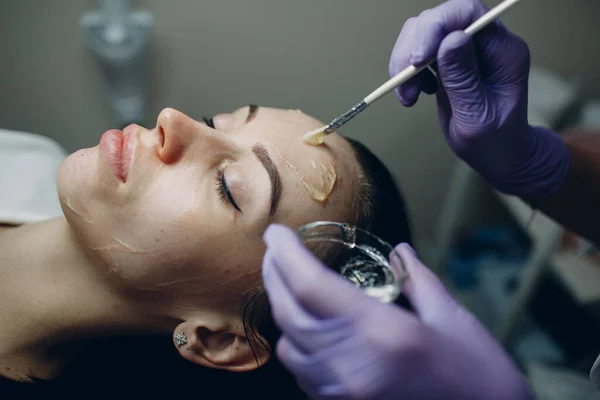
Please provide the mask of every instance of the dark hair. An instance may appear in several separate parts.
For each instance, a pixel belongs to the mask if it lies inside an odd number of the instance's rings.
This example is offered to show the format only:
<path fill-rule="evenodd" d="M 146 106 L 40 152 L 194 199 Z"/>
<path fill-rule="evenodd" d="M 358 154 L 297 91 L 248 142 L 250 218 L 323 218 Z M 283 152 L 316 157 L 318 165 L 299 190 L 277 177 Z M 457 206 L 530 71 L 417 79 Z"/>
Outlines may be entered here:
<path fill-rule="evenodd" d="M 403 197 L 392 175 L 379 158 L 360 142 L 347 138 L 361 167 L 362 173 L 358 178 L 358 183 L 355 214 L 350 222 L 359 228 L 370 232 L 392 245 L 405 242 L 412 244 L 410 225 Z M 243 314 L 244 329 L 254 353 L 257 358 L 257 345 L 267 350 L 274 349 L 281 332 L 273 321 L 267 296 L 261 285 L 252 289 Z M 402 297 L 396 302 L 400 305 L 410 309 L 406 298 Z M 278 363 L 274 356 L 269 363 Z"/>
<path fill-rule="evenodd" d="M 58 395 L 68 398 L 92 391 L 94 397 L 113 395 L 117 393 L 122 397 L 131 394 L 136 398 L 155 397 L 157 393 L 168 389 L 170 395 L 191 394 L 195 390 L 213 391 L 216 387 L 219 393 L 211 397 L 227 399 L 251 394 L 253 398 L 304 399 L 305 395 L 298 389 L 294 379 L 273 355 L 265 365 L 251 372 L 239 373 L 200 367 L 182 358 L 174 348 L 164 344 L 172 342 L 170 337 L 144 336 L 97 339 L 58 379 L 49 382 L 39 381 L 34 385 L 19 385 L 19 392 L 35 390 L 45 396 Z M 403 198 L 391 174 L 384 165 L 372 152 L 359 142 L 347 138 L 362 168 L 362 174 L 359 178 L 356 202 L 357 206 L 351 223 L 375 234 L 392 245 L 402 242 L 412 243 L 409 222 Z M 248 300 L 243 312 L 243 327 L 254 352 L 259 345 L 274 351 L 280 332 L 272 318 L 268 299 L 261 285 L 246 292 Z M 405 299 L 398 303 L 406 306 Z M 118 360 L 113 359 L 115 354 L 119 355 Z"/>
<path fill-rule="evenodd" d="M 361 143 L 351 139 L 345 138 L 351 145 L 363 170 L 364 175 L 359 177 L 358 202 L 360 208 L 356 217 L 355 225 L 376 235 L 392 245 L 403 243 L 412 244 L 412 238 L 409 219 L 403 197 L 392 175 L 380 159 Z"/>

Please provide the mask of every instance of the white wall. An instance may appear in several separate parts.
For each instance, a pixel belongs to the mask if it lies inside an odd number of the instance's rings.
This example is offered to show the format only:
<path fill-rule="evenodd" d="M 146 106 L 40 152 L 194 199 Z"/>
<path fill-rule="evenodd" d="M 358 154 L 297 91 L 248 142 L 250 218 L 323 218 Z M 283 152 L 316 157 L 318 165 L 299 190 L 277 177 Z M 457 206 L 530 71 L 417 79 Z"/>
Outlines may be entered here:
<path fill-rule="evenodd" d="M 146 0 L 136 3 L 154 13 L 155 25 L 149 63 L 151 80 L 150 125 L 162 107 L 171 106 L 197 117 L 230 110 L 248 103 L 299 108 L 324 120 L 335 117 L 388 78 L 388 57 L 404 20 L 440 2 L 433 0 L 206 0 Z M 86 50 L 79 26 L 79 18 L 85 10 L 98 7 L 96 1 L 1 0 L 0 10 L 0 127 L 41 133 L 53 137 L 69 150 L 97 144 L 100 134 L 114 125 L 100 74 L 94 60 Z M 397 177 L 406 196 L 418 237 L 424 237 L 433 229 L 454 161 L 439 132 L 433 98 L 427 98 L 412 109 L 402 109 L 390 95 L 344 129 L 348 135 L 362 140 L 381 156 Z M 522 4 L 502 19 L 515 31 L 525 37 L 531 46 L 534 62 L 569 76 L 578 75 L 591 93 L 600 90 L 600 78 L 596 73 L 599 33 L 600 2 L 593 0 L 523 0 Z"/>

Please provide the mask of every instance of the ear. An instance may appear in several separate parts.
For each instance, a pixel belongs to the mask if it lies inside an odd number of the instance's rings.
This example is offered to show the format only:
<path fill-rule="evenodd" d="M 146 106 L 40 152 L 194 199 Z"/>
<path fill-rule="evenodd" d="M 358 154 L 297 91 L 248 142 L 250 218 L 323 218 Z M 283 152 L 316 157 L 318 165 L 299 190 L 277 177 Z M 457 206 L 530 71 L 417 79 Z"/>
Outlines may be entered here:
<path fill-rule="evenodd" d="M 254 343 L 252 348 L 243 328 L 243 324 L 239 320 L 229 324 L 217 323 L 200 319 L 186 321 L 177 326 L 173 336 L 174 342 L 177 349 L 182 357 L 197 364 L 207 367 L 227 370 L 237 372 L 243 372 L 255 369 L 265 364 L 269 358 L 272 350 L 259 343 Z"/>

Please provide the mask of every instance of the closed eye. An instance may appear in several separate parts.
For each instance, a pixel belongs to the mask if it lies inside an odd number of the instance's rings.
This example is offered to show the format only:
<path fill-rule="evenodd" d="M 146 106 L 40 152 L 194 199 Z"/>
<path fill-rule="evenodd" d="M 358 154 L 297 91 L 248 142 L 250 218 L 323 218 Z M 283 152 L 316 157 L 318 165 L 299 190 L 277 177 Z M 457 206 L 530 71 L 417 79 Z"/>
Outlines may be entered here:
<path fill-rule="evenodd" d="M 225 168 L 219 167 L 215 174 L 215 181 L 217 193 L 218 193 L 220 198 L 223 202 L 232 206 L 242 214 L 242 211 L 233 198 L 230 191 L 229 187 L 225 178 Z"/>

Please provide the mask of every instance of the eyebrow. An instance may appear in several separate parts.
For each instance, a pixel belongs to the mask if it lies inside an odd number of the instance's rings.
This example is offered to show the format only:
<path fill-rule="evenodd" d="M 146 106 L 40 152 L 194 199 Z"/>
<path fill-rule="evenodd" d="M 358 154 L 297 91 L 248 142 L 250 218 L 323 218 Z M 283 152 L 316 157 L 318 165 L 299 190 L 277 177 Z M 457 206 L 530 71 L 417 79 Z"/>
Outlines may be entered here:
<path fill-rule="evenodd" d="M 276 210 L 281 196 L 282 188 L 280 176 L 277 168 L 271 157 L 269 155 L 265 146 L 257 142 L 252 148 L 252 151 L 256 156 L 268 173 L 271 184 L 270 210 L 269 215 L 272 216 Z"/>
<path fill-rule="evenodd" d="M 247 123 L 253 120 L 256 115 L 257 111 L 258 111 L 259 107 L 258 105 L 251 104 L 248 106 L 249 108 L 248 114 L 246 118 L 245 123 Z"/>

